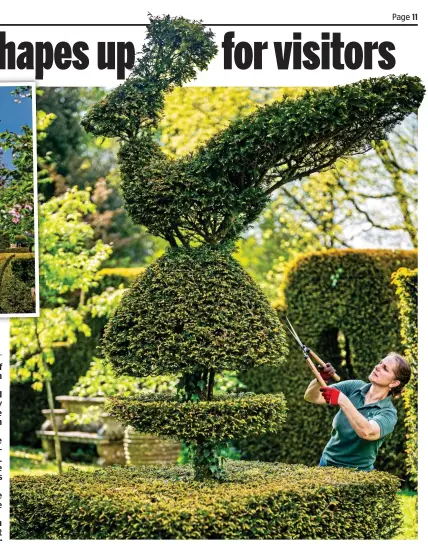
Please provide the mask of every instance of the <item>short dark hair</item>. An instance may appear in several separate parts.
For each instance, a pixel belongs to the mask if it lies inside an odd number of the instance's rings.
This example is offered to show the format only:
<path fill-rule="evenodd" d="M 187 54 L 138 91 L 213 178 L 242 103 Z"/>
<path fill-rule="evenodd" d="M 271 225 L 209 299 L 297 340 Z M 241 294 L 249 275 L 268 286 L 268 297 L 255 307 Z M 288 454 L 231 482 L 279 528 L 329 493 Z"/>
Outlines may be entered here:
<path fill-rule="evenodd" d="M 411 377 L 411 368 L 408 362 L 404 357 L 399 354 L 395 352 L 390 352 L 387 357 L 393 357 L 396 364 L 394 373 L 396 379 L 400 381 L 400 384 L 395 387 L 391 388 L 391 393 L 393 398 L 399 397 L 406 384 L 408 383 Z"/>

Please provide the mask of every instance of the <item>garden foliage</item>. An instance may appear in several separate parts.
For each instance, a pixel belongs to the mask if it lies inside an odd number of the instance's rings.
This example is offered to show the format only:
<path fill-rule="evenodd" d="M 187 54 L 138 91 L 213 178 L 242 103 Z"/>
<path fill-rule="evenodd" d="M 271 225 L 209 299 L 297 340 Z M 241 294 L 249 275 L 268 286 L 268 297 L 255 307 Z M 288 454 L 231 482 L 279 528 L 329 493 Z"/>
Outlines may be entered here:
<path fill-rule="evenodd" d="M 416 251 L 392 250 L 331 250 L 307 255 L 298 259 L 291 264 L 286 274 L 284 287 L 285 309 L 289 318 L 301 339 L 325 361 L 331 362 L 342 379 L 360 379 L 366 381 L 374 365 L 391 351 L 403 351 L 401 346 L 398 302 L 390 280 L 392 272 L 401 266 L 414 267 L 418 261 Z M 299 347 L 292 342 L 287 364 L 275 369 L 255 369 L 240 377 L 250 390 L 260 393 L 270 393 L 283 392 L 288 402 L 288 418 L 280 432 L 264 436 L 262 441 L 250 440 L 240 445 L 249 458 L 270 461 L 281 461 L 291 463 L 317 464 L 331 432 L 331 423 L 334 413 L 328 406 L 316 406 L 303 400 L 305 391 L 313 376 L 308 370 Z M 394 473 L 405 479 L 404 415 L 401 401 L 394 401 L 398 409 L 398 422 L 393 434 L 389 435 L 379 452 L 376 468 Z"/>
<path fill-rule="evenodd" d="M 52 377 L 52 386 L 57 395 L 68 394 L 81 376 L 83 377 L 88 370 L 93 359 L 101 354 L 99 348 L 100 339 L 107 320 L 105 316 L 87 315 L 85 321 L 92 333 L 90 337 L 86 337 L 83 333 L 77 333 L 77 340 L 72 346 L 54 347 L 55 371 Z M 41 426 L 45 418 L 40 411 L 46 407 L 45 393 L 33 390 L 30 382 L 22 383 L 13 380 L 10 387 L 11 411 L 10 417 L 11 429 L 11 443 L 27 445 L 34 447 L 39 443 L 35 433 Z M 100 294 L 108 288 L 118 288 L 121 284 L 128 286 L 143 269 L 101 269 L 96 275 L 97 286 L 91 286 L 89 294 Z M 92 381 L 92 386 L 96 386 L 97 381 L 89 374 L 87 379 Z"/>
<path fill-rule="evenodd" d="M 229 369 L 256 372 L 256 368 L 277 367 L 267 375 L 273 387 L 278 384 L 288 351 L 287 340 L 279 320 L 255 284 L 231 256 L 238 237 L 264 209 L 272 192 L 283 184 L 331 167 L 340 156 L 368 151 L 374 140 L 380 140 L 405 116 L 417 110 L 424 91 L 419 79 L 407 76 L 385 77 L 327 90 L 308 91 L 301 99 L 281 99 L 230 125 L 195 152 L 173 161 L 155 140 L 166 93 L 195 77 L 197 69 L 204 70 L 217 51 L 210 32 L 201 24 L 167 16 L 151 18 L 141 56 L 127 81 L 95 105 L 82 122 L 95 135 L 119 138 L 122 187 L 127 209 L 134 221 L 167 241 L 172 247 L 136 280 L 108 324 L 103 344 L 105 356 L 118 374 L 126 373 L 138 378 L 172 372 L 180 376 L 176 396 L 134 395 L 110 400 L 110 412 L 141 431 L 185 439 L 192 449 L 194 473 L 187 466 L 162 469 L 110 469 L 93 474 L 69 473 L 61 478 L 15 479 L 11 496 L 12 538 L 135 538 L 359 538 L 390 538 L 401 522 L 396 493 L 398 482 L 392 475 L 255 463 L 229 463 L 225 474 L 222 449 L 228 439 L 284 429 L 287 408 L 279 386 L 273 395 L 246 394 L 226 397 L 214 396 L 216 373 Z M 314 309 L 319 279 L 312 268 L 294 299 L 299 304 L 292 315 L 297 324 L 313 325 L 312 333 L 320 332 L 321 320 Z M 353 261 L 350 268 L 337 265 L 326 273 L 332 289 L 341 289 L 343 269 L 350 281 L 360 279 Z M 306 430 L 301 412 L 293 411 L 292 425 L 304 430 L 306 447 L 313 443 L 319 429 Z M 384 285 L 385 270 L 369 267 L 364 261 L 364 274 L 372 284 Z M 356 303 L 349 294 L 337 300 L 346 326 L 347 304 Z M 312 302 L 310 315 L 299 314 L 300 303 L 307 295 Z M 368 312 L 364 330 L 374 330 L 378 314 Z M 296 438 L 296 430 L 280 440 L 282 449 Z M 382 290 L 382 309 L 387 315 L 391 299 Z M 290 369 L 288 385 L 295 385 L 298 374 Z M 58 292 L 57 284 L 49 285 L 45 278 L 47 291 Z M 294 392 L 287 389 L 291 401 L 298 405 Z M 325 305 L 333 317 L 336 305 Z M 299 462 L 305 456 L 300 442 Z M 88 281 L 84 292 L 94 285 Z"/>
<path fill-rule="evenodd" d="M 146 272 L 138 278 L 122 299 L 120 306 L 107 325 L 103 340 L 104 348 L 109 360 L 118 373 L 140 376 L 174 373 L 189 373 L 206 370 L 213 371 L 234 370 L 263 365 L 277 365 L 285 362 L 287 340 L 282 326 L 262 292 L 226 248 L 202 247 L 195 248 L 176 248 L 169 251 L 147 268 Z"/>
<path fill-rule="evenodd" d="M 197 445 L 209 439 L 213 443 L 226 443 L 234 438 L 240 438 L 277 431 L 286 420 L 286 411 L 283 394 L 269 395 L 255 395 L 253 392 L 227 395 L 217 395 L 210 401 L 203 400 L 199 402 L 180 402 L 170 395 L 166 394 L 143 395 L 130 398 L 114 398 L 110 400 L 109 412 L 125 425 L 132 425 L 135 430 L 148 433 L 182 439 L 189 444 Z"/>
<path fill-rule="evenodd" d="M 4 251 L 4 250 L 9 248 L 10 244 L 10 234 L 6 232 L 0 232 L 0 252 Z"/>
<path fill-rule="evenodd" d="M 401 512 L 396 492 L 399 486 L 397 478 L 385 473 L 365 473 L 333 468 L 310 468 L 298 465 L 251 463 L 228 461 L 229 482 L 194 482 L 189 465 L 165 468 L 143 467 L 112 468 L 92 473 L 71 470 L 63 476 L 17 477 L 11 481 L 11 539 L 51 539 L 55 540 L 78 539 L 162 539 L 166 540 L 183 539 L 291 539 L 376 539 L 389 539 L 395 534 L 401 522 Z"/>
<path fill-rule="evenodd" d="M 400 268 L 392 277 L 399 300 L 399 305 L 401 324 L 401 335 L 406 357 L 410 364 L 412 369 L 412 376 L 410 381 L 402 393 L 406 413 L 405 418 L 405 422 L 407 433 L 406 437 L 407 455 L 406 460 L 408 470 L 412 483 L 416 485 L 417 481 L 418 447 L 418 427 L 417 423 L 418 407 L 418 269 Z"/>
<path fill-rule="evenodd" d="M 19 253 L 19 247 L 17 251 L 13 250 L 13 253 L 0 253 L 0 314 L 31 313 L 35 313 L 35 302 L 30 288 L 35 287 L 35 263 L 34 254 L 26 252 Z"/>
<path fill-rule="evenodd" d="M 119 157 L 126 206 L 134 221 L 147 227 L 148 231 L 164 238 L 173 245 L 177 243 L 203 242 L 212 245 L 236 238 L 264 209 L 272 192 L 283 184 L 331 167 L 340 156 L 366 152 L 374 142 L 385 138 L 388 131 L 417 108 L 423 96 L 424 91 L 419 79 L 407 76 L 388 76 L 324 90 L 309 90 L 299 99 L 286 98 L 261 108 L 218 134 L 196 152 L 175 160 L 168 157 L 154 139 L 153 119 L 145 117 L 145 111 L 125 122 L 129 125 L 126 131 L 112 131 L 119 122 L 116 114 L 103 123 L 98 122 L 112 101 L 112 108 L 121 97 L 125 104 L 133 103 L 132 93 L 123 85 L 93 108 L 84 121 L 86 128 L 96 134 L 121 136 L 121 146 Z M 135 78 L 139 78 L 137 66 Z"/>
<path fill-rule="evenodd" d="M 20 234 L 29 234 L 34 238 L 34 183 L 33 160 L 33 132 L 29 125 L 23 125 L 19 134 L 8 130 L 0 131 L 0 230 L 9 233 L 13 237 Z M 21 94 L 24 99 L 31 98 L 31 87 L 19 87 L 10 94 L 14 95 Z M 9 150 L 12 154 L 12 166 L 6 166 L 1 159 L 3 150 Z"/>
<path fill-rule="evenodd" d="M 405 76 L 371 79 L 338 88 L 310 91 L 295 100 L 288 97 L 261 108 L 217 134 L 203 148 L 175 160 L 166 155 L 156 140 L 156 133 L 166 93 L 195 77 L 197 69 L 205 69 L 216 52 L 211 32 L 198 23 L 167 16 L 151 18 L 146 43 L 129 79 L 92 107 L 83 121 L 84 127 L 96 135 L 118 137 L 120 145 L 118 158 L 126 207 L 134 221 L 169 242 L 171 249 L 134 283 L 110 321 L 104 339 L 104 354 L 118 372 L 140 377 L 151 374 L 180 373 L 177 400 L 184 402 L 213 402 L 214 378 L 217 371 L 244 369 L 284 363 L 287 352 L 286 338 L 278 320 L 262 294 L 231 255 L 237 238 L 261 213 L 275 189 L 288 182 L 331 167 L 340 156 L 364 152 L 409 114 L 416 111 L 425 91 L 418 78 Z M 196 478 L 222 476 L 220 460 L 215 452 L 214 437 L 199 435 L 195 458 Z M 157 434 L 169 434 L 166 417 L 162 426 L 158 425 Z M 150 421 L 140 419 L 140 430 L 151 428 Z M 143 411 L 145 400 L 140 398 L 134 401 Z M 285 403 L 281 399 L 280 407 L 285 414 Z M 250 397 L 247 402 L 258 402 Z"/>

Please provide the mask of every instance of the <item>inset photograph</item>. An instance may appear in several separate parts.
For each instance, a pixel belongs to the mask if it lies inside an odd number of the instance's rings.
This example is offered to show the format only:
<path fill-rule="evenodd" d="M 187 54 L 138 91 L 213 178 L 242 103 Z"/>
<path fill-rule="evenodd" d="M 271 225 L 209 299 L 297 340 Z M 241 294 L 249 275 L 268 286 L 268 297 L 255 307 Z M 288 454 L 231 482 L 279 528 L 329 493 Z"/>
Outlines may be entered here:
<path fill-rule="evenodd" d="M 38 307 L 37 212 L 37 190 L 35 170 L 35 159 L 36 139 L 34 133 L 34 119 L 35 113 L 34 102 L 35 88 L 34 84 L 12 83 L 0 83 L 0 317 L 27 316 L 38 316 Z"/>

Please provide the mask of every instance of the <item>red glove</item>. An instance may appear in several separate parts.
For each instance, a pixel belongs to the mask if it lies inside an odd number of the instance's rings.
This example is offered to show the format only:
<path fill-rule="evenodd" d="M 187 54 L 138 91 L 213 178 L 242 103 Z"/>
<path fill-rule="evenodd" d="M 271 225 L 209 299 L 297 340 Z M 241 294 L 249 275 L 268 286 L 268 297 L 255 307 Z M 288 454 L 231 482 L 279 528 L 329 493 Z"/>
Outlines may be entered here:
<path fill-rule="evenodd" d="M 322 367 L 321 365 L 318 366 L 318 370 L 323 380 L 327 383 L 332 377 L 335 373 L 335 369 L 330 363 L 326 363 L 326 367 Z"/>
<path fill-rule="evenodd" d="M 341 392 L 337 389 L 334 387 L 321 387 L 320 390 L 323 396 L 327 403 L 327 404 L 334 405 L 338 405 L 338 400 Z"/>

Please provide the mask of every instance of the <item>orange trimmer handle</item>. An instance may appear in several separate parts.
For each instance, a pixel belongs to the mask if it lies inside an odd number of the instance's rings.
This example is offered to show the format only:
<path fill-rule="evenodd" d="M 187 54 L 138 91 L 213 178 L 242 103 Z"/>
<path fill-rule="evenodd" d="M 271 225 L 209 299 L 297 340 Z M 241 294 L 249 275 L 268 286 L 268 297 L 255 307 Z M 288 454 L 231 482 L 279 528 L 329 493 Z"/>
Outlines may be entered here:
<path fill-rule="evenodd" d="M 310 349 L 309 348 L 309 353 L 322 367 L 326 368 L 326 363 L 321 359 Z M 341 380 L 340 376 L 336 375 L 338 374 L 336 373 L 331 377 L 337 382 L 338 382 Z"/>
<path fill-rule="evenodd" d="M 321 387 L 327 387 L 327 385 L 316 368 L 314 364 L 310 358 L 308 354 L 304 357 L 310 369 L 314 375 Z"/>

